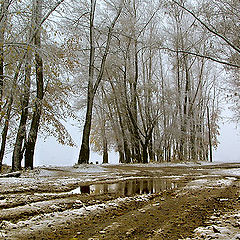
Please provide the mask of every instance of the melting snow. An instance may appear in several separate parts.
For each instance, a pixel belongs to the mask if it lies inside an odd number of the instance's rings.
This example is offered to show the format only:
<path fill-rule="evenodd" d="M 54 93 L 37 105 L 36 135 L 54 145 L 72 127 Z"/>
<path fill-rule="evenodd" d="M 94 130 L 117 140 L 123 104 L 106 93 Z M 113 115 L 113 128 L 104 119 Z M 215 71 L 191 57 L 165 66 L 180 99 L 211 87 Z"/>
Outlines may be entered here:
<path fill-rule="evenodd" d="M 240 230 L 239 232 L 240 226 L 240 212 L 232 212 L 219 217 L 218 217 L 214 215 L 210 218 L 209 225 L 205 227 L 199 227 L 194 230 L 194 236 L 191 238 L 187 238 L 184 240 L 195 240 L 208 239 L 231 240 L 239 240 L 240 238 Z"/>
<path fill-rule="evenodd" d="M 211 179 L 203 178 L 201 179 L 197 179 L 192 181 L 187 184 L 185 188 L 192 189 L 203 188 L 207 188 L 222 187 L 231 185 L 234 180 L 235 179 L 224 178 L 226 179 Z"/>
<path fill-rule="evenodd" d="M 219 174 L 226 176 L 236 177 L 240 177 L 240 168 L 233 168 L 231 169 L 227 169 L 226 171 L 226 169 L 214 171 L 214 173 Z"/>

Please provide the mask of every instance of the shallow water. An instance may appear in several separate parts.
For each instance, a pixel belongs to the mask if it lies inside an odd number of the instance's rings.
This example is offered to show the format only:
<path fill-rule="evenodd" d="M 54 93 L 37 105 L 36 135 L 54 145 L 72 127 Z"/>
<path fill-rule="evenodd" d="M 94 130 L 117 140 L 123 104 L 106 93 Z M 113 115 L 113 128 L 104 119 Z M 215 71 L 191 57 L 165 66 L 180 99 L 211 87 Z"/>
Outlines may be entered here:
<path fill-rule="evenodd" d="M 155 178 L 151 178 L 153 179 L 137 179 L 121 181 L 114 183 L 108 183 L 94 184 L 81 186 L 71 191 L 72 194 L 88 194 L 92 195 L 109 194 L 119 194 L 123 196 L 130 196 L 138 194 L 143 194 L 156 193 L 160 192 L 164 190 L 168 190 L 173 189 L 179 187 L 180 183 L 171 179 Z"/>

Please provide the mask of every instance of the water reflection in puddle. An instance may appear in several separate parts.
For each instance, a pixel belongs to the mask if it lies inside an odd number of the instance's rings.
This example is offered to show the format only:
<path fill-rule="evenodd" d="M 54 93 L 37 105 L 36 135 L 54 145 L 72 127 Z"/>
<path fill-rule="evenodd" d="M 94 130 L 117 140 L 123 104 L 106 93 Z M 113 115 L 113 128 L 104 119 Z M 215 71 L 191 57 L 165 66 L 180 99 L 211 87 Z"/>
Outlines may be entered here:
<path fill-rule="evenodd" d="M 125 196 L 131 196 L 137 194 L 141 194 L 156 193 L 160 192 L 164 190 L 168 190 L 173 189 L 179 187 L 178 183 L 174 182 L 170 179 L 135 179 L 133 180 L 121 181 L 116 183 L 112 183 L 96 184 L 81 186 L 71 191 L 71 194 L 89 194 L 93 195 L 108 194 L 119 194 Z"/>

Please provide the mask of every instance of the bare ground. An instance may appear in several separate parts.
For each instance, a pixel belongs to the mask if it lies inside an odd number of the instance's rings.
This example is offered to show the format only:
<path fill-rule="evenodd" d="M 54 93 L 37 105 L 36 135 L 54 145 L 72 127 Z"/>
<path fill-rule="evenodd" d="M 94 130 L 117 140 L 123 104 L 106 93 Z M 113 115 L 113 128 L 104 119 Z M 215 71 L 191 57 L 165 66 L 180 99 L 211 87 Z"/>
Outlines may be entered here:
<path fill-rule="evenodd" d="M 62 168 L 52 167 L 39 168 L 29 172 L 24 172 L 20 178 L 0 178 L 0 239 L 96 239 L 199 239 L 240 239 L 240 164 L 214 164 L 204 165 L 198 164 L 160 165 L 122 165 L 86 166 Z M 81 186 L 96 183 L 116 183 L 124 179 L 138 179 L 136 178 L 147 179 L 169 179 L 161 190 L 147 192 L 141 191 L 136 194 L 126 194 L 126 191 L 104 192 L 99 191 L 98 194 L 80 194 L 71 190 Z"/>

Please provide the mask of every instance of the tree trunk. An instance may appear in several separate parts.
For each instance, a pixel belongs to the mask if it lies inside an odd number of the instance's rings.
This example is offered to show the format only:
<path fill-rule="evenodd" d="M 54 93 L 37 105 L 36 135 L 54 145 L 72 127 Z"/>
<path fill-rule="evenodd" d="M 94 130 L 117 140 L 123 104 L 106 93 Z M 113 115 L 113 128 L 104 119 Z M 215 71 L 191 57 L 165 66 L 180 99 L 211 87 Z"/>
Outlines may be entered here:
<path fill-rule="evenodd" d="M 22 104 L 22 108 L 21 117 L 18 130 L 13 152 L 12 161 L 12 171 L 17 171 L 21 169 L 21 163 L 23 155 L 23 141 L 26 135 L 26 126 L 28 115 L 28 108 L 30 93 L 30 85 L 31 71 L 31 67 L 30 56 L 28 56 L 26 62 L 25 73 L 24 90 L 24 94 Z"/>
<path fill-rule="evenodd" d="M 189 121 L 188 116 L 189 95 L 190 86 L 189 71 L 189 70 L 187 62 L 187 56 L 183 56 L 185 71 L 185 76 L 186 80 L 185 85 L 184 99 L 183 108 L 183 120 L 182 131 L 183 149 L 183 159 L 184 161 L 188 160 L 188 122 Z"/>
<path fill-rule="evenodd" d="M 4 57 L 3 53 L 4 35 L 2 27 L 0 29 L 0 116 L 2 113 L 2 105 L 3 91 L 4 75 L 3 77 L 4 71 Z"/>
<path fill-rule="evenodd" d="M 94 71 L 94 59 L 95 55 L 94 36 L 94 20 L 96 4 L 96 0 L 91 0 L 91 4 L 90 23 L 90 55 L 89 70 L 88 89 L 87 108 L 84 127 L 83 131 L 82 142 L 78 160 L 78 164 L 89 163 L 90 151 L 89 142 L 91 126 L 92 117 L 92 113 L 94 97 L 93 83 Z"/>
<path fill-rule="evenodd" d="M 192 111 L 191 116 L 192 121 L 191 126 L 191 132 L 190 139 L 191 155 L 191 159 L 192 161 L 196 161 L 197 160 L 196 149 L 196 129 L 194 115 Z"/>
<path fill-rule="evenodd" d="M 0 114 L 1 116 L 2 106 L 3 90 L 4 78 L 4 47 L 3 49 L 4 41 L 4 37 L 6 21 L 7 10 L 9 3 L 9 1 L 4 0 L 1 4 L 1 13 L 0 30 Z"/>
<path fill-rule="evenodd" d="M 3 92 L 4 76 L 4 47 L 3 49 L 4 41 L 5 24 L 6 20 L 6 3 L 7 5 L 8 1 L 3 1 L 1 5 L 1 12 L 0 31 L 0 119 L 2 119 L 3 114 L 2 111 Z M 11 110 L 11 108 L 9 114 L 7 113 L 7 114 L 4 126 L 2 133 L 2 140 L 0 152 L 0 172 L 2 168 L 2 163 L 5 150 L 6 140 L 8 129 L 10 114 Z M 9 109 L 8 108 L 7 112 L 9 111 Z"/>
<path fill-rule="evenodd" d="M 90 132 L 91 128 L 92 114 L 94 98 L 100 83 L 102 79 L 105 67 L 106 59 L 108 55 L 112 36 L 112 32 L 116 23 L 116 22 L 120 15 L 122 8 L 122 6 L 119 10 L 110 27 L 109 28 L 106 45 L 103 56 L 101 62 L 100 70 L 96 81 L 94 85 L 93 86 L 94 70 L 95 66 L 94 65 L 95 52 L 94 35 L 94 20 L 96 4 L 96 0 L 91 0 L 90 26 L 90 52 L 89 71 L 88 94 L 88 98 L 87 109 L 83 134 L 81 147 L 78 160 L 78 164 L 87 163 L 89 163 L 90 150 L 89 143 Z"/>
<path fill-rule="evenodd" d="M 6 143 L 8 130 L 9 126 L 10 117 L 12 108 L 13 98 L 11 94 L 8 104 L 8 105 L 6 117 L 3 130 L 2 133 L 2 139 L 0 153 L 0 171 L 2 167 L 3 156 L 4 157 Z"/>
<path fill-rule="evenodd" d="M 34 44 L 36 47 L 35 59 L 36 65 L 36 75 L 37 93 L 37 97 L 34 105 L 34 109 L 33 116 L 29 133 L 28 139 L 26 144 L 25 161 L 25 168 L 29 168 L 33 169 L 33 160 L 35 148 L 37 137 L 40 121 L 42 109 L 42 102 L 44 95 L 43 69 L 43 63 L 42 58 L 40 53 L 41 45 L 41 31 L 39 30 L 36 34 L 34 40 Z M 42 13 L 42 8 L 41 1 L 39 0 L 35 0 L 34 3 L 34 9 L 35 25 L 36 27 L 40 25 Z"/>
<path fill-rule="evenodd" d="M 124 149 L 125 159 L 125 163 L 131 163 L 131 153 L 127 142 L 124 138 Z"/>
<path fill-rule="evenodd" d="M 106 133 L 106 123 L 105 114 L 104 116 L 105 112 L 104 113 L 103 109 L 100 108 L 100 112 L 102 125 L 101 127 L 102 131 L 103 151 L 103 163 L 108 163 L 108 143 Z M 103 100 L 103 97 L 102 98 Z"/>
<path fill-rule="evenodd" d="M 209 145 L 209 154 L 210 162 L 214 161 L 213 160 L 212 155 L 212 143 L 211 134 L 211 130 L 210 117 L 209 108 L 207 105 L 207 113 L 208 131 Z"/>
<path fill-rule="evenodd" d="M 118 119 L 119 117 L 119 123 L 122 135 L 123 144 L 124 154 L 123 159 L 120 154 L 120 159 L 123 160 L 124 163 L 130 163 L 131 161 L 131 153 L 129 149 L 128 143 L 127 142 L 127 138 L 125 132 L 125 130 L 121 113 L 119 108 L 119 104 L 117 100 L 117 97 L 115 97 L 114 100 L 116 108 Z M 110 81 L 111 86 L 114 93 L 114 96 L 118 96 L 116 94 L 115 88 L 112 82 Z M 125 86 L 124 84 L 124 89 L 125 89 L 124 93 L 126 91 Z M 123 80 L 126 81 L 126 79 Z"/>
<path fill-rule="evenodd" d="M 155 160 L 155 154 L 153 150 L 153 140 L 151 137 L 148 148 L 150 161 L 154 162 Z"/>
<path fill-rule="evenodd" d="M 92 115 L 93 103 L 94 99 L 92 95 L 88 94 L 88 99 L 86 116 L 85 121 L 83 133 L 82 142 L 79 156 L 78 163 L 79 164 L 89 163 L 90 151 L 89 143 L 90 141 L 90 132 L 92 119 Z"/>
<path fill-rule="evenodd" d="M 118 147 L 119 159 L 119 163 L 124 163 L 125 161 L 124 157 L 124 153 L 121 149 L 121 147 Z"/>
<path fill-rule="evenodd" d="M 142 156 L 143 156 L 142 159 L 143 157 L 142 162 L 144 163 L 148 163 L 148 156 L 147 145 L 144 144 L 142 147 L 142 153 L 143 151 Z"/>
<path fill-rule="evenodd" d="M 138 60 L 137 40 L 135 40 L 134 45 L 134 49 L 135 53 L 134 54 L 134 59 L 135 73 L 133 85 L 132 102 L 132 115 L 134 123 L 133 125 L 134 131 L 133 129 L 134 134 L 133 139 L 134 137 L 134 145 L 133 149 L 135 154 L 135 158 L 139 164 L 140 163 L 142 162 L 142 158 L 141 154 L 139 138 L 138 130 L 136 127 L 138 123 L 137 114 L 138 109 L 137 102 L 137 94 L 138 74 L 139 73 Z"/>
<path fill-rule="evenodd" d="M 104 137 L 103 152 L 103 163 L 108 163 L 108 151 L 107 140 L 105 136 Z"/>

